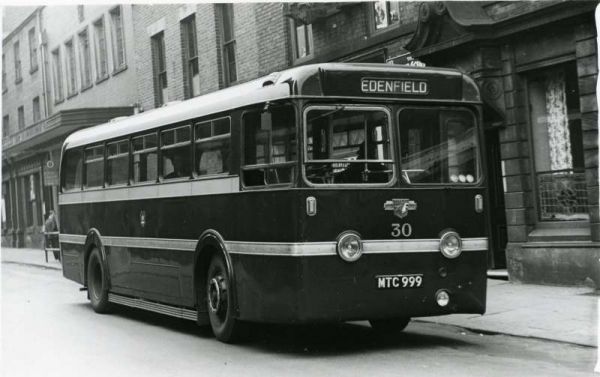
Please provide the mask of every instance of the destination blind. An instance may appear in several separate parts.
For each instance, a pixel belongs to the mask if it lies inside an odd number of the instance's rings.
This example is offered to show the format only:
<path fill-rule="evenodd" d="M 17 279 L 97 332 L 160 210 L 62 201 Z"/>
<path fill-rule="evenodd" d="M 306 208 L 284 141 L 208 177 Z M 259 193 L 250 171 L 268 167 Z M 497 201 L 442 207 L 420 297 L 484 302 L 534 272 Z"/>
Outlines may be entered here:
<path fill-rule="evenodd" d="M 364 93 L 393 94 L 427 95 L 429 92 L 428 82 L 424 80 L 413 80 L 409 79 L 405 80 L 399 79 L 387 79 L 363 78 L 361 81 L 361 91 Z"/>

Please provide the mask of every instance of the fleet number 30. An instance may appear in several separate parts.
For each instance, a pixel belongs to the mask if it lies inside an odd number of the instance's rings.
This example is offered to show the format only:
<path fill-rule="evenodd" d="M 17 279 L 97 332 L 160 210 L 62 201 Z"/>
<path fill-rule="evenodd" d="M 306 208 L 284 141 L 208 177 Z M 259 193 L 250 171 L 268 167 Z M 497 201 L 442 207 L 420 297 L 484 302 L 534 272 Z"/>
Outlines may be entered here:
<path fill-rule="evenodd" d="M 412 226 L 408 223 L 392 223 L 392 230 L 391 235 L 396 238 L 401 236 L 406 237 L 410 237 L 412 233 Z"/>

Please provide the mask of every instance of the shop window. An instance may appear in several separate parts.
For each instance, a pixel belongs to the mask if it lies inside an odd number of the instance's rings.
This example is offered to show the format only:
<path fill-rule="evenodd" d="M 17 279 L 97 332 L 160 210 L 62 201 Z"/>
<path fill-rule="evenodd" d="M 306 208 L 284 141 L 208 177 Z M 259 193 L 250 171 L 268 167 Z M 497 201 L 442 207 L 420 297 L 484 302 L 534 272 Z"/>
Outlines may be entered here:
<path fill-rule="evenodd" d="M 548 69 L 528 76 L 528 90 L 532 138 L 534 149 L 534 162 L 538 196 L 539 220 L 546 221 L 583 220 L 588 218 L 588 206 L 584 167 L 583 148 L 577 76 L 575 64 L 570 63 L 556 68 Z"/>
<path fill-rule="evenodd" d="M 126 66 L 125 55 L 125 42 L 123 28 L 123 20 L 122 15 L 121 6 L 117 6 L 110 11 L 111 25 L 112 46 L 113 60 L 113 71 L 117 71 L 124 68 Z"/>
<path fill-rule="evenodd" d="M 118 185 L 127 184 L 129 179 L 129 145 L 127 140 L 116 141 L 118 142 L 107 143 L 107 181 L 108 185 Z"/>
<path fill-rule="evenodd" d="M 137 183 L 148 182 L 156 182 L 158 175 L 157 139 L 157 133 L 152 133 L 133 138 L 132 141 L 133 163 L 133 181 Z"/>
<path fill-rule="evenodd" d="M 194 15 L 188 17 L 181 22 L 182 56 L 184 64 L 183 68 L 184 76 L 185 97 L 188 98 L 194 97 L 200 94 L 200 79 L 198 61 L 198 57 L 196 31 L 196 20 Z"/>
<path fill-rule="evenodd" d="M 221 31 L 222 63 L 224 71 L 224 78 L 226 87 L 237 80 L 236 56 L 235 49 L 236 44 L 234 32 L 234 21 L 233 4 L 229 3 L 218 4 L 220 10 L 218 13 L 220 17 L 221 25 Z"/>
<path fill-rule="evenodd" d="M 29 30 L 28 35 L 29 44 L 30 62 L 30 72 L 32 73 L 38 70 L 38 66 L 37 49 L 37 45 L 35 27 L 34 27 Z"/>
<path fill-rule="evenodd" d="M 106 35 L 104 21 L 104 17 L 102 17 L 95 22 L 94 23 L 95 47 L 96 64 L 96 68 L 97 80 L 102 80 L 108 76 L 108 65 L 107 50 Z"/>
<path fill-rule="evenodd" d="M 65 48 L 66 58 L 65 56 L 67 79 L 67 92 L 69 96 L 74 95 L 77 91 L 76 65 L 75 52 L 72 39 L 71 39 L 65 43 Z"/>
<path fill-rule="evenodd" d="M 153 66 L 155 97 L 155 106 L 158 107 L 168 102 L 168 93 L 167 70 L 165 54 L 164 32 L 160 32 L 151 38 L 151 45 Z"/>
<path fill-rule="evenodd" d="M 63 191 L 76 190 L 81 189 L 82 183 L 82 155 L 80 150 L 68 150 L 65 155 L 64 160 L 63 166 L 61 172 L 63 179 L 62 185 Z"/>
<path fill-rule="evenodd" d="M 369 10 L 370 21 L 373 26 L 374 31 L 384 30 L 390 27 L 399 25 L 400 19 L 400 2 L 376 1 L 368 4 Z"/>
<path fill-rule="evenodd" d="M 191 177 L 191 143 L 190 126 L 184 126 L 162 131 L 161 136 L 162 148 L 161 146 L 162 158 L 162 175 L 164 179 L 187 178 Z"/>
<path fill-rule="evenodd" d="M 294 59 L 299 60 L 313 56 L 313 43 L 312 24 L 305 24 L 298 21 L 294 19 L 291 19 L 290 22 L 292 41 L 292 45 L 294 50 Z"/>
<path fill-rule="evenodd" d="M 231 127 L 231 117 L 226 117 L 203 122 L 195 124 L 196 150 L 196 173 L 201 176 L 206 175 L 220 174 L 229 172 L 230 141 L 231 137 L 230 131 Z"/>
<path fill-rule="evenodd" d="M 79 48 L 79 55 L 81 75 L 81 84 L 82 90 L 89 88 L 92 84 L 91 51 L 90 53 L 89 37 L 87 29 L 85 29 L 78 34 Z"/>
<path fill-rule="evenodd" d="M 91 188 L 102 187 L 104 184 L 104 146 L 94 146 L 96 147 L 87 148 L 85 151 L 85 188 Z"/>

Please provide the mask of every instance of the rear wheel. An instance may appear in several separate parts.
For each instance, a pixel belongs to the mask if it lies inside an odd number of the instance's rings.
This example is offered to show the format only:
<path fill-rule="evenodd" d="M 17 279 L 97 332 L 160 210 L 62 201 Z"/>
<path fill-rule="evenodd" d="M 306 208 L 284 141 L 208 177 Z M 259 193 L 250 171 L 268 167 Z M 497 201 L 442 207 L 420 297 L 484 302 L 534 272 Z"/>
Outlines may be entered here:
<path fill-rule="evenodd" d="M 410 321 L 410 318 L 392 318 L 394 319 L 374 320 L 369 320 L 369 322 L 374 331 L 380 336 L 387 337 L 391 337 L 403 331 L 406 327 Z"/>
<path fill-rule="evenodd" d="M 232 288 L 233 284 L 229 275 L 225 261 L 222 256 L 218 254 L 212 257 L 208 270 L 206 283 L 207 301 L 207 309 L 211 326 L 213 333 L 218 340 L 227 343 L 232 343 L 239 339 L 241 330 L 239 321 L 233 315 L 233 293 Z"/>
<path fill-rule="evenodd" d="M 93 309 L 98 313 L 104 313 L 108 312 L 110 308 L 110 304 L 108 300 L 108 282 L 107 271 L 101 257 L 100 251 L 96 248 L 94 248 L 91 253 L 88 261 L 87 272 L 88 295 Z"/>

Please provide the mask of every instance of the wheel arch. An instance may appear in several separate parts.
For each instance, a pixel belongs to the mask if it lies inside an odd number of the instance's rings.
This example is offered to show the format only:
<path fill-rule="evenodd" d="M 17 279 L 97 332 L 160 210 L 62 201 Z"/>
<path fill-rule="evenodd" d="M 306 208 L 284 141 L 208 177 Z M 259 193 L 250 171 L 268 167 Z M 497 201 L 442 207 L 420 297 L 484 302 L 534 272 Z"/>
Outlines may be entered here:
<path fill-rule="evenodd" d="M 84 248 L 83 278 L 84 286 L 88 287 L 87 278 L 87 268 L 90 256 L 93 249 L 96 248 L 100 251 L 102 262 L 104 265 L 106 273 L 107 272 L 106 276 L 108 283 L 109 288 L 110 286 L 110 276 L 109 267 L 107 261 L 106 252 L 102 241 L 100 232 L 96 228 L 92 228 L 87 232 Z"/>
<path fill-rule="evenodd" d="M 207 229 L 200 236 L 195 251 L 193 273 L 193 293 L 194 301 L 198 314 L 198 322 L 204 323 L 203 317 L 206 315 L 206 321 L 208 320 L 207 313 L 202 303 L 206 298 L 206 293 L 204 289 L 204 284 L 212 256 L 216 254 L 221 254 L 225 261 L 232 284 L 234 314 L 237 318 L 239 314 L 239 309 L 237 303 L 237 291 L 235 275 L 232 262 L 224 240 L 220 233 L 213 229 Z M 200 296 L 203 300 L 198 300 Z"/>

